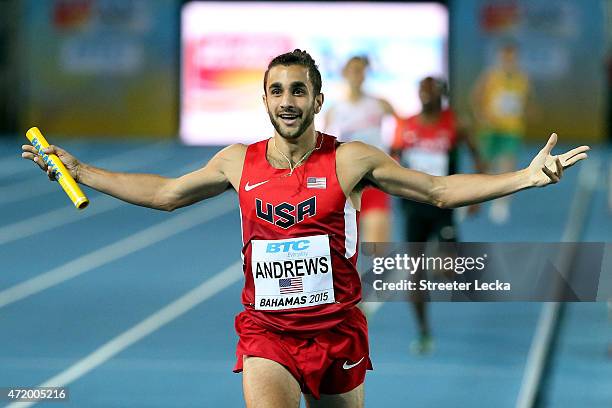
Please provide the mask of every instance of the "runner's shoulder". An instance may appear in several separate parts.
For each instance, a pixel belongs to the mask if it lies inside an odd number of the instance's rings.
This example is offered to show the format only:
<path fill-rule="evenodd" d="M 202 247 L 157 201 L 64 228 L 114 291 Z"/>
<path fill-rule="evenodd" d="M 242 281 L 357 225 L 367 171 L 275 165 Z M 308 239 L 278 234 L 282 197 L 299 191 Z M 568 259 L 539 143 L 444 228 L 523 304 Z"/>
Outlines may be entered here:
<path fill-rule="evenodd" d="M 237 161 L 240 163 L 244 160 L 248 146 L 244 144 L 240 143 L 236 143 L 228 146 L 219 151 L 216 156 L 224 160 L 232 162 Z"/>
<path fill-rule="evenodd" d="M 247 145 L 239 143 L 237 143 L 228 146 L 216 153 L 211 162 L 213 162 L 222 169 L 241 168 L 245 158 L 247 149 Z"/>
<path fill-rule="evenodd" d="M 342 152 L 342 154 L 367 153 L 375 151 L 379 149 L 367 143 L 360 141 L 354 140 L 356 141 L 352 141 L 340 142 L 337 149 L 338 153 Z"/>
<path fill-rule="evenodd" d="M 367 162 L 375 159 L 381 155 L 386 155 L 383 151 L 376 147 L 360 141 L 352 141 L 348 142 L 344 142 L 339 145 L 336 151 L 337 160 L 346 161 L 356 165 L 360 163 Z"/>
<path fill-rule="evenodd" d="M 380 98 L 376 98 L 380 106 L 386 115 L 390 115 L 397 116 L 395 111 L 393 107 L 390 102 L 389 103 L 386 99 Z"/>

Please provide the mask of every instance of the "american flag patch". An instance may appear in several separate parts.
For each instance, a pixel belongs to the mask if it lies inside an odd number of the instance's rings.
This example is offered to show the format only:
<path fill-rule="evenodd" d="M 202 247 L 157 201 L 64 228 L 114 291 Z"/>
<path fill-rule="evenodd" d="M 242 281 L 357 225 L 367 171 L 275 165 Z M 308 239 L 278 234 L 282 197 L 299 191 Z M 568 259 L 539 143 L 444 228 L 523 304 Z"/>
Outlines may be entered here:
<path fill-rule="evenodd" d="M 307 188 L 318 189 L 326 189 L 326 177 L 308 177 L 307 180 Z"/>
<path fill-rule="evenodd" d="M 302 277 L 296 277 L 294 278 L 285 278 L 279 279 L 279 283 L 280 293 L 283 294 L 298 293 L 303 291 Z"/>

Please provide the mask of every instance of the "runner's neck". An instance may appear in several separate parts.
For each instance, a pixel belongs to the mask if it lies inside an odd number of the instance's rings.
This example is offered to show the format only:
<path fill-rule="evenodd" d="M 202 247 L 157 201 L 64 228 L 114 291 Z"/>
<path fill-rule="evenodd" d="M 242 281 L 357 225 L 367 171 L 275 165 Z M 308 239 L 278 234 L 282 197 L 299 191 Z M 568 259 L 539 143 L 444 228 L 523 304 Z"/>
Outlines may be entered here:
<path fill-rule="evenodd" d="M 348 101 L 351 103 L 355 103 L 360 101 L 364 96 L 364 94 L 361 88 L 349 88 L 348 97 Z"/>
<path fill-rule="evenodd" d="M 306 132 L 294 141 L 288 141 L 277 134 L 269 140 L 268 145 L 267 154 L 269 158 L 269 162 L 272 162 L 276 164 L 281 163 L 291 170 L 292 170 L 304 163 L 312 153 L 320 147 L 322 142 L 322 135 L 316 131 L 311 132 Z"/>
<path fill-rule="evenodd" d="M 441 110 L 437 109 L 428 112 L 422 111 L 420 115 L 419 116 L 419 121 L 424 124 L 430 124 L 435 123 L 439 121 L 441 116 Z"/>

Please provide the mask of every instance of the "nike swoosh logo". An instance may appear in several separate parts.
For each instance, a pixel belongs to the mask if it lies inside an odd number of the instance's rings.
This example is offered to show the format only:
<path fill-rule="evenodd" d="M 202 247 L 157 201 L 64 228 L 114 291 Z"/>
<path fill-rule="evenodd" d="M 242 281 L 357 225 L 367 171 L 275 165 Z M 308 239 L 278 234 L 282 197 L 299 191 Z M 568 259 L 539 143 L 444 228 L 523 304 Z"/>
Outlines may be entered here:
<path fill-rule="evenodd" d="M 251 185 L 249 185 L 249 182 L 247 182 L 244 188 L 247 192 L 257 187 L 266 183 L 271 180 L 266 180 L 262 182 L 261 182 Z"/>
<path fill-rule="evenodd" d="M 342 367 L 346 370 L 350 369 L 360 364 L 364 359 L 364 357 L 363 356 L 360 360 L 353 364 L 349 364 L 349 362 L 347 361 L 345 361 Z"/>

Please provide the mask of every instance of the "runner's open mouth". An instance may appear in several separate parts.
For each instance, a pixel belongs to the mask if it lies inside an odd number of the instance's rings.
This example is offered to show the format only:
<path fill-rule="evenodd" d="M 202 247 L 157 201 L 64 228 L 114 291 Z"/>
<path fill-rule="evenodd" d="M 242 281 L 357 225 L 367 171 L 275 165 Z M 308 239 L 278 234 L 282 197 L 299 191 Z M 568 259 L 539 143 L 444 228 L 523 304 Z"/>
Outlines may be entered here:
<path fill-rule="evenodd" d="M 294 124 L 300 116 L 301 115 L 295 114 L 280 114 L 279 116 L 284 123 L 288 125 Z"/>

